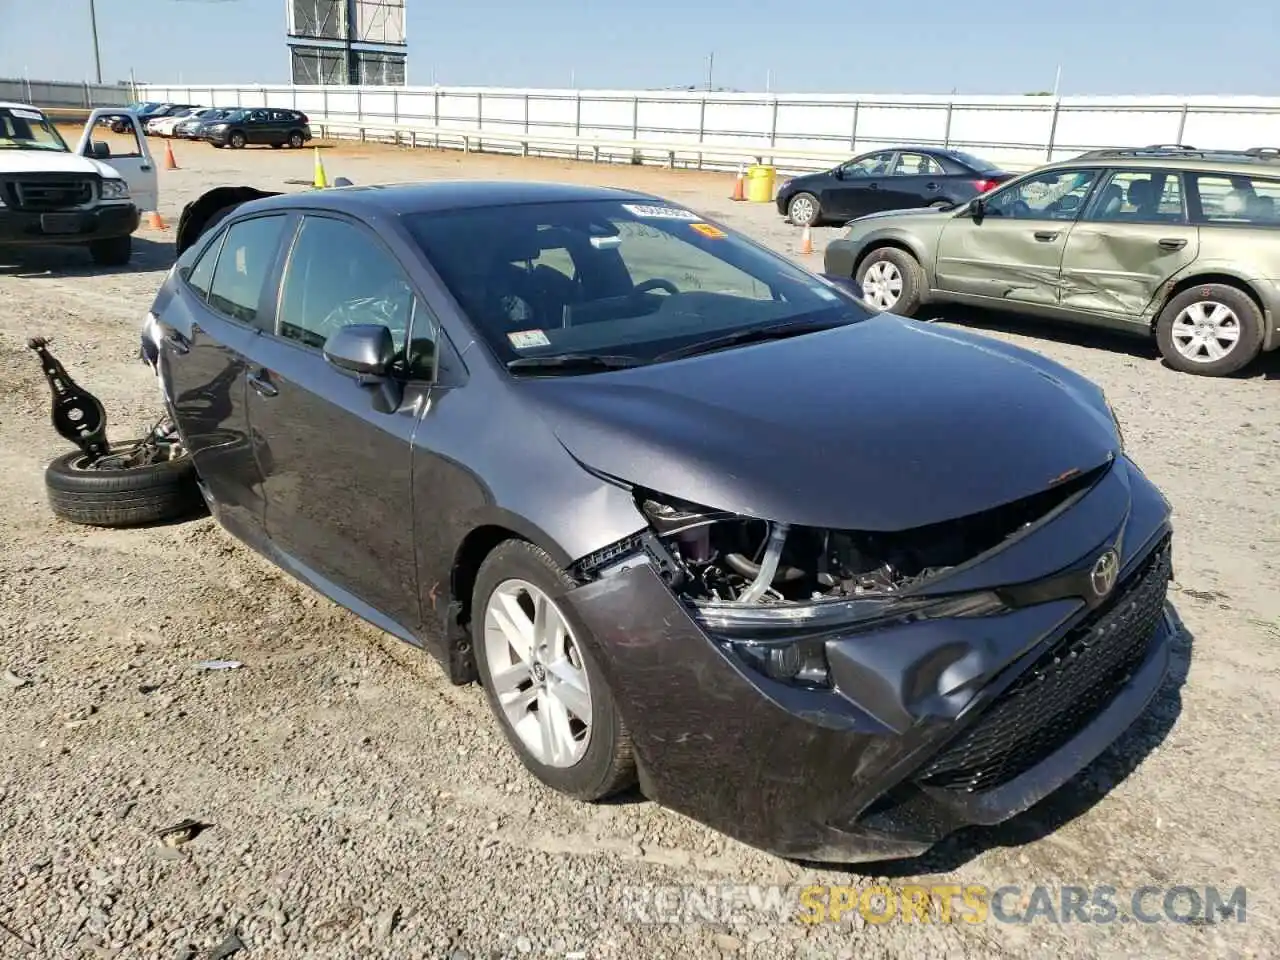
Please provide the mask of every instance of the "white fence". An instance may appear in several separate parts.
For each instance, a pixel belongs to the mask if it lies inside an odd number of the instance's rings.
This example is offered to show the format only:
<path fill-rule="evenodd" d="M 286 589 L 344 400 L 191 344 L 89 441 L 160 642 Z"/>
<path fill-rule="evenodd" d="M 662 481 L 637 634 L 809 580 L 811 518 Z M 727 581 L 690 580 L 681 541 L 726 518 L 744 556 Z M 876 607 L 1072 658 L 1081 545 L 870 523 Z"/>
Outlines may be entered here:
<path fill-rule="evenodd" d="M 101 106 L 126 106 L 133 100 L 131 87 L 124 84 L 97 84 L 85 82 L 47 81 L 26 79 L 0 78 L 0 101 L 14 101 L 34 104 L 41 107 L 86 108 Z"/>
<path fill-rule="evenodd" d="M 386 138 L 412 133 L 415 142 L 457 147 L 465 136 L 467 148 L 575 156 L 597 154 L 599 159 L 729 167 L 757 158 L 796 170 L 822 168 L 839 157 L 900 143 L 947 146 L 969 151 L 1012 169 L 1025 169 L 1094 148 L 1172 143 L 1229 149 L 1280 145 L 1280 98 L 1246 97 L 1141 98 L 959 97 L 825 95 L 821 96 L 639 91 L 583 91 L 468 87 L 208 86 L 152 87 L 140 88 L 140 97 L 226 106 L 293 108 L 307 113 L 318 132 Z"/>

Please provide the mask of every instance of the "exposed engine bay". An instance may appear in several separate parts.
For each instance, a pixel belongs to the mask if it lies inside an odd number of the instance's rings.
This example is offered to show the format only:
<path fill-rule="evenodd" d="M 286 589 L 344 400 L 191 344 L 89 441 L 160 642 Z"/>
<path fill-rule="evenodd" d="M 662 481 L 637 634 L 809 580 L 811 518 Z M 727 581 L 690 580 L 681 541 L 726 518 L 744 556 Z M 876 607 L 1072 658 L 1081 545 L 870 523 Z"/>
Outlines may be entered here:
<path fill-rule="evenodd" d="M 718 603 L 763 604 L 807 603 L 899 593 L 982 555 L 1043 518 L 1090 486 L 1105 472 L 1106 467 L 1073 476 L 1033 496 L 978 514 L 912 530 L 881 533 L 825 530 L 755 519 L 650 497 L 640 502 L 673 568 L 667 582 L 688 600 Z"/>

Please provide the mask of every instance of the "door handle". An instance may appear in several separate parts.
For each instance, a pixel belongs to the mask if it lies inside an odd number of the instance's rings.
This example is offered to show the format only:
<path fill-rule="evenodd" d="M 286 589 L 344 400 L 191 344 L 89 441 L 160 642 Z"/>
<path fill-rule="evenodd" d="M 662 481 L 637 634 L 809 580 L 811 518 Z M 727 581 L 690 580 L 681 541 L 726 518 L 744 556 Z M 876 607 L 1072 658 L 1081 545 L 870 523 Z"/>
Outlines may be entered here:
<path fill-rule="evenodd" d="M 1055 231 L 1036 231 L 1034 234 L 1035 239 L 1040 242 L 1051 242 L 1057 239 L 1059 232 Z"/>
<path fill-rule="evenodd" d="M 170 331 L 165 334 L 164 338 L 165 342 L 171 346 L 176 353 L 183 354 L 189 353 L 189 343 L 181 334 L 176 331 Z"/>
<path fill-rule="evenodd" d="M 1171 251 L 1179 250 L 1185 247 L 1187 243 L 1186 239 L 1180 238 L 1163 238 L 1158 241 L 1159 248 Z"/>
<path fill-rule="evenodd" d="M 275 397 L 279 393 L 278 389 L 267 380 L 259 373 L 251 373 L 247 375 L 248 383 L 258 395 L 267 398 Z"/>
<path fill-rule="evenodd" d="M 878 183 L 871 183 L 867 185 L 869 190 L 878 190 L 879 188 Z"/>
<path fill-rule="evenodd" d="M 148 172 L 153 168 L 147 164 L 142 164 L 139 169 L 144 172 Z"/>
<path fill-rule="evenodd" d="M 926 190 L 935 190 L 939 189 L 939 184 L 932 182 L 925 184 Z"/>

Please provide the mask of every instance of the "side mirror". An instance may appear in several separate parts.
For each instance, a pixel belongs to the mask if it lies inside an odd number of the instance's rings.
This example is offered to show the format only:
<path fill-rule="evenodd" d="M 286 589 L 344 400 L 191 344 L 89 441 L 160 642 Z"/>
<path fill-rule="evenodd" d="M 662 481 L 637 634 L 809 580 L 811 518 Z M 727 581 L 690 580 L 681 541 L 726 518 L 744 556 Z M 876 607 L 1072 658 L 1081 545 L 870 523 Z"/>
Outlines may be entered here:
<path fill-rule="evenodd" d="M 104 141 L 92 141 L 89 152 L 92 158 L 103 161 L 110 159 L 111 153 L 109 144 Z"/>
<path fill-rule="evenodd" d="M 831 173 L 834 178 L 838 180 L 844 179 L 844 170 L 843 166 L 838 166 L 832 169 Z"/>
<path fill-rule="evenodd" d="M 975 198 L 970 203 L 965 215 L 972 217 L 976 222 L 981 221 L 985 214 L 985 202 L 980 198 Z"/>
<path fill-rule="evenodd" d="M 344 327 L 328 338 L 322 351 L 326 360 L 338 369 L 355 376 L 363 382 L 375 383 L 387 377 L 395 357 L 395 347 L 390 330 L 385 326 L 374 324 L 357 324 Z"/>

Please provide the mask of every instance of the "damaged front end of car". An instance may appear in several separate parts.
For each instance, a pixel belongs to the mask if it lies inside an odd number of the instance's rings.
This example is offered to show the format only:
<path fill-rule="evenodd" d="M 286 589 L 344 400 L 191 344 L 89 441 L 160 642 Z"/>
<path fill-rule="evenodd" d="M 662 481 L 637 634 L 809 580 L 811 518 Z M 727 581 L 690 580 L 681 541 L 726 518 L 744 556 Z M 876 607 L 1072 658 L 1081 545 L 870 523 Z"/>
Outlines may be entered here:
<path fill-rule="evenodd" d="M 1052 479 L 1039 493 L 965 517 L 895 532 L 824 529 L 722 511 L 635 486 L 630 488 L 648 529 L 579 561 L 571 573 L 582 584 L 566 596 L 600 643 L 608 675 L 633 734 L 643 789 L 651 798 L 751 844 L 784 856 L 849 862 L 916 855 L 960 825 L 1001 822 L 1053 791 L 1109 745 L 1142 712 L 1167 670 L 1170 626 L 1162 608 L 1170 572 L 1168 503 L 1126 457 Z"/>
<path fill-rule="evenodd" d="M 937 592 L 948 573 L 981 560 L 1009 540 L 1056 514 L 1088 490 L 1108 468 L 1104 467 L 1067 477 L 1037 495 L 974 516 L 893 533 L 821 529 L 744 516 L 687 503 L 649 491 L 636 490 L 637 505 L 651 528 L 643 556 L 656 564 L 662 578 L 702 628 L 749 665 L 772 679 L 822 689 L 832 686 L 824 648 L 829 637 L 856 634 L 892 622 L 992 615 L 1008 608 L 997 589 Z"/>

